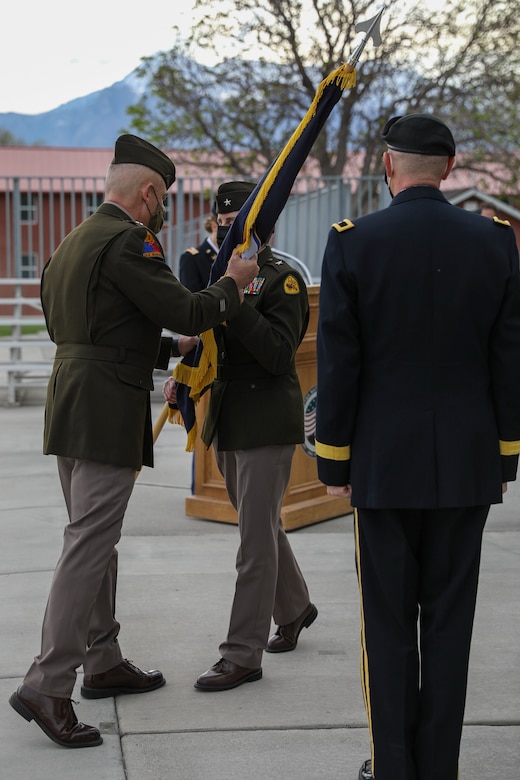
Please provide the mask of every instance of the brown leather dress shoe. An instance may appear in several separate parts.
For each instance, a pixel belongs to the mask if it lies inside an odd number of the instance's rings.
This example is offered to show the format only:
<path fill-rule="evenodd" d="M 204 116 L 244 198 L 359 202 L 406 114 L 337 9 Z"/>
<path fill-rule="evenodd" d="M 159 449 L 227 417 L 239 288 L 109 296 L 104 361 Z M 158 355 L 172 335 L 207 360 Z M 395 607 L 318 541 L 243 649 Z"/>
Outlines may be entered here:
<path fill-rule="evenodd" d="M 150 692 L 164 685 L 166 681 L 161 672 L 156 670 L 146 672 L 141 670 L 126 659 L 115 667 L 103 673 L 92 675 L 84 675 L 81 693 L 85 698 L 92 699 L 111 697 L 118 695 Z"/>
<path fill-rule="evenodd" d="M 22 683 L 8 701 L 18 713 L 28 721 L 34 720 L 49 738 L 59 745 L 70 748 L 80 748 L 100 745 L 103 741 L 99 731 L 95 727 L 78 722 L 70 698 L 58 698 L 41 694 Z"/>
<path fill-rule="evenodd" d="M 277 653 L 292 651 L 296 648 L 299 635 L 304 628 L 308 628 L 315 620 L 318 614 L 317 608 L 311 603 L 297 619 L 289 624 L 278 626 L 274 635 L 270 637 L 266 648 L 266 652 Z"/>
<path fill-rule="evenodd" d="M 194 687 L 200 690 L 209 691 L 221 691 L 231 689 L 247 682 L 252 682 L 261 679 L 262 675 L 262 668 L 254 669 L 242 667 L 227 659 L 221 658 L 218 662 L 211 667 L 207 672 L 198 677 Z"/>

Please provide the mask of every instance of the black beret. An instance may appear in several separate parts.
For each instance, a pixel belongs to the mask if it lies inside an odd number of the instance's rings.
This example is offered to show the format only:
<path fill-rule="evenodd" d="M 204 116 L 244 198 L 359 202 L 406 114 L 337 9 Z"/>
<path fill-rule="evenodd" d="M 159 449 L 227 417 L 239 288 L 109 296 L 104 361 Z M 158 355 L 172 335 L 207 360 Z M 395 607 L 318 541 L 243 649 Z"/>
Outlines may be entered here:
<path fill-rule="evenodd" d="M 432 115 L 426 114 L 411 114 L 403 116 L 395 116 L 386 123 L 382 133 L 382 138 L 388 145 L 390 149 L 407 153 L 438 156 L 455 156 L 455 142 L 451 132 L 445 123 Z"/>
<path fill-rule="evenodd" d="M 220 185 L 217 192 L 215 204 L 217 213 L 221 214 L 239 211 L 255 188 L 256 184 L 252 182 L 240 181 L 232 181 Z"/>
<path fill-rule="evenodd" d="M 155 146 L 145 140 L 130 134 L 123 134 L 115 141 L 114 157 L 111 164 L 122 164 L 126 163 L 137 164 L 144 166 L 153 170 L 160 174 L 164 181 L 167 189 L 172 185 L 175 180 L 175 167 L 173 161 Z"/>

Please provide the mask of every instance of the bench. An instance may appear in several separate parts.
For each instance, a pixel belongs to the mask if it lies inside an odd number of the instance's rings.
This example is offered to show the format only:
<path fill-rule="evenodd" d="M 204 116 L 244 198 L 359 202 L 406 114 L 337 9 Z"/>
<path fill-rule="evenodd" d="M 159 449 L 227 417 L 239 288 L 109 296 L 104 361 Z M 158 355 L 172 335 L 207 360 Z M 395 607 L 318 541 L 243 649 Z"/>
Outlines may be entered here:
<path fill-rule="evenodd" d="M 46 387 L 47 383 L 51 373 L 55 350 L 55 345 L 51 342 L 45 330 L 45 337 L 35 338 L 21 336 L 17 338 L 8 337 L 0 339 L 0 374 L 5 376 L 5 383 L 7 387 L 7 405 L 14 405 L 21 402 L 20 391 L 23 387 L 32 386 Z"/>
<path fill-rule="evenodd" d="M 47 334 L 44 317 L 39 296 L 40 279 L 0 279 L 0 327 L 8 330 L 8 334 L 0 339 L 0 374 L 5 377 L 5 383 L 7 387 L 7 404 L 12 405 L 20 402 L 20 390 L 25 386 L 46 386 L 51 372 L 55 349 Z M 24 333 L 27 327 L 41 329 L 41 335 L 29 334 Z"/>
<path fill-rule="evenodd" d="M 26 285 L 39 285 L 39 280 L 31 279 L 0 279 L 0 288 L 10 286 L 13 292 L 12 297 L 0 297 L 0 325 L 9 328 L 10 334 L 0 338 L 0 383 L 7 386 L 7 405 L 21 404 L 24 388 L 35 387 L 46 387 L 51 374 L 56 346 L 50 339 L 47 332 L 39 298 L 32 298 L 22 293 Z M 171 375 L 171 368 L 166 371 L 156 370 L 153 377 L 157 389 L 161 388 L 165 377 Z M 38 334 L 24 334 L 24 326 L 38 327 L 42 329 Z M 30 307 L 40 312 L 40 316 L 24 313 L 24 307 Z M 163 335 L 178 336 L 165 328 Z M 173 358 L 169 366 L 173 366 L 178 359 Z M 4 313 L 6 308 L 11 310 L 9 314 Z"/>

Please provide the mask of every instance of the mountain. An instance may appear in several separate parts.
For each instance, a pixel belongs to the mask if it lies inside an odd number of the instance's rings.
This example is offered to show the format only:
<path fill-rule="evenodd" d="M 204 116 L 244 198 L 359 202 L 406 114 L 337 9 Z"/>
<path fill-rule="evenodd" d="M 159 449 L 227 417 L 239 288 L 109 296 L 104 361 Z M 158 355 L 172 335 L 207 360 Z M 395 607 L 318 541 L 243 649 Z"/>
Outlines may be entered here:
<path fill-rule="evenodd" d="M 136 104 L 146 91 L 147 83 L 135 70 L 122 80 L 115 83 L 111 86 L 65 103 L 50 111 L 34 115 L 15 113 L 0 113 L 0 129 L 10 132 L 14 138 L 30 146 L 70 147 L 83 148 L 112 148 L 114 138 L 122 132 L 129 132 L 130 118 L 126 112 L 128 107 Z M 272 143 L 276 146 L 285 142 L 294 129 L 294 117 L 290 116 L 271 128 Z M 371 99 L 369 95 L 363 105 L 363 114 L 377 118 L 380 109 L 377 96 Z M 356 107 L 353 113 L 351 132 L 354 138 L 363 126 Z M 245 148 L 255 147 L 257 140 L 244 129 L 240 144 Z M 339 129 L 340 117 L 336 111 L 327 122 L 333 134 Z M 226 84 L 214 88 L 213 97 L 226 99 Z M 279 66 L 272 64 L 272 81 L 277 83 Z M 189 73 L 191 68 L 202 67 L 187 59 L 184 65 Z M 152 112 L 156 103 L 151 95 L 147 101 Z M 269 73 L 263 62 L 261 72 L 264 80 Z M 182 143 L 184 150 L 190 147 L 189 139 L 183 138 Z M 176 111 L 172 105 L 170 118 L 175 119 Z M 321 75 L 317 71 L 315 75 L 317 84 Z M 398 77 L 404 81 L 407 75 L 403 73 Z M 199 143 L 199 138 L 194 138 L 194 145 Z"/>
<path fill-rule="evenodd" d="M 56 147 L 101 148 L 111 148 L 115 136 L 128 129 L 130 123 L 126 111 L 127 107 L 136 103 L 144 92 L 145 87 L 142 80 L 133 72 L 121 81 L 115 83 L 111 86 L 65 103 L 50 111 L 35 115 L 26 115 L 18 113 L 0 113 L 0 130 L 7 130 L 16 138 L 28 145 L 42 145 Z"/>

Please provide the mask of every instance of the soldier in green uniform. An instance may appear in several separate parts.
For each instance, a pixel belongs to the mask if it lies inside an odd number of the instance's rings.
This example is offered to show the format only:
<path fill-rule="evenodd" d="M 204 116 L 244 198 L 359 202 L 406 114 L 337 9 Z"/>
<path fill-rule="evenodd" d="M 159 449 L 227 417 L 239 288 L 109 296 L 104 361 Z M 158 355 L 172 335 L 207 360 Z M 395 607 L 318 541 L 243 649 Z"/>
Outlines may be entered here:
<path fill-rule="evenodd" d="M 166 682 L 160 671 L 143 672 L 124 658 L 118 642 L 119 624 L 115 617 L 115 594 L 117 570 L 117 544 L 136 473 L 142 465 L 153 466 L 150 395 L 153 367 L 167 368 L 172 349 L 172 338 L 161 338 L 162 328 L 194 335 L 240 314 L 244 287 L 257 275 L 256 257 L 247 262 L 234 253 L 229 262 L 227 276 L 203 292 L 192 294 L 172 274 L 156 234 L 164 222 L 163 200 L 176 175 L 173 162 L 157 148 L 134 135 L 123 135 L 116 141 L 114 157 L 106 176 L 106 202 L 64 239 L 43 269 L 41 298 L 49 333 L 57 347 L 45 408 L 44 453 L 57 455 L 58 470 L 70 521 L 64 532 L 63 550 L 54 574 L 43 623 L 41 650 L 9 703 L 27 720 L 34 720 L 55 743 L 72 748 L 95 746 L 103 742 L 98 729 L 77 721 L 70 699 L 79 665 L 84 665 L 82 696 L 93 698 L 152 691 Z M 183 336 L 179 341 L 180 353 L 191 349 L 193 340 Z"/>
<path fill-rule="evenodd" d="M 207 691 L 225 690 L 262 677 L 261 662 L 263 651 L 283 652 L 295 649 L 300 631 L 315 620 L 317 613 L 281 522 L 281 504 L 288 483 L 295 445 L 304 441 L 303 401 L 295 364 L 295 354 L 307 328 L 309 311 L 307 291 L 302 276 L 283 261 L 274 258 L 269 247 L 265 246 L 258 255 L 259 273 L 245 291 L 245 304 L 237 315 L 229 318 L 222 331 L 216 380 L 212 385 L 209 405 L 201 436 L 208 447 L 213 443 L 219 468 L 225 479 L 230 500 L 238 512 L 240 543 L 236 561 L 237 573 L 236 587 L 227 637 L 220 647 L 221 659 L 197 680 L 194 687 Z M 216 197 L 219 243 L 254 188 L 250 182 L 230 182 L 220 186 Z M 272 615 L 278 626 L 276 633 L 268 639 Z"/>

